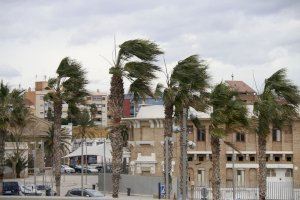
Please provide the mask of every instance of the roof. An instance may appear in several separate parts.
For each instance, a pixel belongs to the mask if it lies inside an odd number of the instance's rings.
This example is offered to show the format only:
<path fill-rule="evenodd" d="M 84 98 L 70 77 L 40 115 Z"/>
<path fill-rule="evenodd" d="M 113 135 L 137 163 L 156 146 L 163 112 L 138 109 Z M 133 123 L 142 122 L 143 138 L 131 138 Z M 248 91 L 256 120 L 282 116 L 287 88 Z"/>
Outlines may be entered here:
<path fill-rule="evenodd" d="M 242 81 L 232 81 L 226 80 L 228 81 L 224 81 L 228 84 L 228 86 L 239 93 L 255 93 L 255 90 L 254 90 L 248 85 L 244 82 Z"/>
<path fill-rule="evenodd" d="M 104 144 L 99 144 L 101 145 L 93 146 L 89 146 L 83 145 L 83 155 L 89 155 L 104 156 Z M 107 142 L 105 146 L 105 153 L 106 159 L 110 159 L 112 158 L 111 153 L 112 149 L 111 148 L 111 143 L 109 142 Z M 63 157 L 72 157 L 81 156 L 81 146 L 76 149 L 76 150 L 69 154 Z"/>
<path fill-rule="evenodd" d="M 164 119 L 165 116 L 164 111 L 164 106 L 162 105 L 143 105 L 140 109 L 136 117 L 130 118 L 122 118 L 125 120 L 130 120 L 152 119 Z M 193 115 L 200 119 L 209 119 L 211 114 L 213 110 L 212 107 L 208 108 L 206 112 L 200 112 L 195 110 L 194 108 L 190 107 L 189 110 L 189 115 L 187 116 Z M 254 115 L 253 112 L 253 105 L 246 105 L 248 112 L 249 117 L 251 117 Z"/>
<path fill-rule="evenodd" d="M 164 106 L 162 105 L 142 105 L 139 110 L 138 115 L 137 113 L 136 119 L 155 119 L 164 118 Z"/>

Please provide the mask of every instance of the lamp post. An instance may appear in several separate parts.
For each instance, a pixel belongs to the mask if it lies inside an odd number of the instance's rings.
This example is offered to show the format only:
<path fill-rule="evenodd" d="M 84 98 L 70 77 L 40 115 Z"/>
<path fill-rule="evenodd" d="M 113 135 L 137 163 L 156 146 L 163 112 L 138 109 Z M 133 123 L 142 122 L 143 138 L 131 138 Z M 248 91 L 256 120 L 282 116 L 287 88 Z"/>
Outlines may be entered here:
<path fill-rule="evenodd" d="M 105 197 L 105 193 L 106 187 L 105 189 L 106 175 L 106 140 L 104 137 L 103 150 L 104 161 L 103 165 L 104 163 L 103 170 L 104 170 L 103 173 L 104 177 L 103 175 L 103 193 Z"/>

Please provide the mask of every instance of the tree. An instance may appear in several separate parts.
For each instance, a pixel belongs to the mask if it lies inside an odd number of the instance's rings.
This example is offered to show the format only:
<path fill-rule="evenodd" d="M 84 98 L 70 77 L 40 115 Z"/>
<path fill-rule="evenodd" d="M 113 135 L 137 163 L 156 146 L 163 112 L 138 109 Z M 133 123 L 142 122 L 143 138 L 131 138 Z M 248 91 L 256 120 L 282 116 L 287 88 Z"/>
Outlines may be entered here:
<path fill-rule="evenodd" d="M 0 86 L 0 111 L 1 115 L 0 116 L 0 195 L 2 195 L 3 185 L 3 181 L 4 171 L 5 161 L 4 157 L 5 153 L 5 142 L 8 132 L 9 112 L 10 107 L 9 104 L 9 96 L 10 92 L 8 86 L 3 83 L 3 81 L 1 81 Z"/>
<path fill-rule="evenodd" d="M 286 69 L 280 69 L 267 79 L 265 80 L 264 89 L 261 94 L 258 95 L 258 99 L 254 106 L 254 111 L 256 115 L 258 121 L 257 125 L 258 143 L 258 153 L 259 171 L 258 175 L 259 189 L 259 200 L 266 200 L 266 190 L 267 192 L 266 183 L 266 147 L 267 137 L 270 132 L 270 124 L 275 128 L 281 129 L 285 123 L 291 123 L 294 118 L 298 116 L 297 111 L 300 101 L 300 93 L 298 87 L 289 80 L 286 75 Z"/>
<path fill-rule="evenodd" d="M 97 110 L 98 112 L 96 104 L 94 103 L 90 105 L 90 109 L 91 117 L 93 120 L 96 118 Z"/>
<path fill-rule="evenodd" d="M 187 120 L 189 107 L 192 107 L 198 111 L 205 111 L 208 106 L 208 102 L 207 99 L 208 95 L 207 90 L 209 86 L 209 76 L 207 72 L 208 67 L 207 63 L 203 60 L 199 59 L 198 55 L 192 55 L 181 61 L 175 66 L 173 72 L 171 76 L 171 85 L 174 85 L 176 88 L 176 94 L 174 104 L 176 109 L 176 113 L 178 113 L 179 121 L 180 127 L 181 125 L 180 144 L 181 151 L 180 160 L 181 175 L 180 182 L 181 190 L 183 199 L 187 199 L 187 176 L 188 178 L 187 170 L 188 166 L 187 155 Z"/>
<path fill-rule="evenodd" d="M 48 89 L 51 91 L 45 96 L 45 100 L 49 100 L 53 102 L 54 114 L 54 145 L 54 158 L 53 163 L 55 171 L 55 175 L 56 189 L 58 195 L 60 195 L 61 165 L 61 153 L 59 149 L 61 139 L 61 127 L 62 105 L 64 101 L 68 104 L 73 105 L 84 100 L 84 97 L 88 95 L 85 87 L 88 82 L 86 78 L 86 72 L 82 68 L 81 64 L 76 61 L 66 57 L 60 63 L 56 71 L 57 76 L 48 80 Z"/>
<path fill-rule="evenodd" d="M 47 120 L 49 121 L 53 121 L 53 112 L 51 108 L 52 107 L 48 107 L 47 112 Z"/>
<path fill-rule="evenodd" d="M 138 86 L 137 83 L 138 82 L 148 81 L 155 78 L 155 73 L 160 68 L 151 63 L 155 60 L 157 55 L 162 54 L 162 52 L 155 43 L 151 42 L 147 40 L 135 39 L 137 40 L 130 40 L 123 43 L 119 47 L 118 53 L 115 54 L 116 58 L 113 64 L 110 69 L 110 74 L 112 74 L 110 91 L 109 104 L 110 110 L 112 114 L 112 125 L 111 132 L 109 135 L 111 141 L 112 149 L 112 167 L 113 175 L 112 173 L 113 192 L 112 196 L 115 198 L 118 198 L 120 174 L 122 170 L 122 162 L 123 144 L 122 129 L 120 126 L 123 110 L 124 91 L 124 87 L 123 78 L 127 78 L 132 84 Z M 143 87 L 140 84 L 139 87 Z"/>
<path fill-rule="evenodd" d="M 84 151 L 84 142 L 86 146 L 86 140 L 88 136 L 87 128 L 93 125 L 93 121 L 91 120 L 90 115 L 87 109 L 85 109 L 81 112 L 79 112 L 77 116 L 79 128 L 79 132 L 81 136 L 81 196 L 83 196 L 83 175 L 84 169 L 83 171 L 84 157 L 83 153 Z M 87 164 L 87 151 L 86 153 L 86 166 Z M 86 177 L 87 179 L 87 176 Z"/>
<path fill-rule="evenodd" d="M 53 123 L 47 132 L 47 135 L 44 141 L 44 145 L 46 158 L 46 161 L 50 162 L 52 167 L 53 165 L 54 145 L 54 126 Z M 70 150 L 69 151 L 69 146 L 70 144 L 67 139 L 68 137 L 68 135 L 62 131 L 61 137 L 60 140 L 60 144 L 59 149 L 61 153 L 61 155 L 67 154 Z"/>
<path fill-rule="evenodd" d="M 221 199 L 220 187 L 221 183 L 220 170 L 220 139 L 224 138 L 226 135 L 240 127 L 248 127 L 247 109 L 244 103 L 237 97 L 237 93 L 233 91 L 224 83 L 220 83 L 215 86 L 210 96 L 210 103 L 214 111 L 211 114 L 211 123 L 212 129 L 210 133 L 211 135 L 212 162 L 212 185 L 213 199 L 217 200 Z"/>

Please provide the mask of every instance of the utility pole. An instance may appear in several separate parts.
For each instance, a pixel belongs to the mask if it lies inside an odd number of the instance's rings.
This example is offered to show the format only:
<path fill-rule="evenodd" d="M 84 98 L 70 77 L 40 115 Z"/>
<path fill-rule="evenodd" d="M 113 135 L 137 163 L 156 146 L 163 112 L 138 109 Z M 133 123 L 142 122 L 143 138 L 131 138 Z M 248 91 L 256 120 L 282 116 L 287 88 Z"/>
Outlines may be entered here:
<path fill-rule="evenodd" d="M 87 154 L 88 156 L 87 151 L 87 141 L 85 136 L 85 140 L 86 152 L 86 156 L 85 154 L 86 157 L 85 162 L 86 160 L 86 165 L 85 163 L 86 169 L 86 178 L 85 183 L 87 186 L 87 175 L 88 165 L 88 161 Z"/>
<path fill-rule="evenodd" d="M 235 151 L 232 147 L 232 167 L 233 179 L 232 183 L 234 184 L 232 184 L 233 190 L 233 200 L 237 199 L 236 198 L 236 194 L 235 181 L 235 172 L 236 174 L 235 169 Z"/>
<path fill-rule="evenodd" d="M 165 197 L 166 199 L 170 199 L 169 188 L 169 173 L 170 175 L 169 166 L 169 138 L 170 137 L 166 136 L 165 141 L 165 148 L 166 148 L 165 150 L 166 154 L 165 169 L 166 177 L 165 190 L 166 194 L 165 194 L 166 196 Z"/>
<path fill-rule="evenodd" d="M 183 110 L 183 117 L 182 128 L 183 128 L 182 132 L 183 136 L 182 147 L 182 164 L 183 170 L 182 168 L 183 178 L 183 189 L 182 200 L 186 200 L 187 198 L 187 108 L 184 107 Z"/>
<path fill-rule="evenodd" d="M 103 150 L 104 154 L 104 162 L 103 171 L 104 169 L 103 173 L 104 177 L 103 175 L 103 193 L 105 197 L 105 193 L 106 187 L 105 189 L 106 177 L 106 140 L 104 137 L 104 145 L 102 146 L 104 146 Z"/>
<path fill-rule="evenodd" d="M 36 141 L 34 141 L 34 184 L 36 187 L 36 154 L 37 156 L 36 147 Z"/>
<path fill-rule="evenodd" d="M 83 148 L 84 141 L 82 136 L 81 141 L 81 196 L 83 196 L 83 163 L 84 161 L 83 156 L 83 152 L 84 146 Z"/>

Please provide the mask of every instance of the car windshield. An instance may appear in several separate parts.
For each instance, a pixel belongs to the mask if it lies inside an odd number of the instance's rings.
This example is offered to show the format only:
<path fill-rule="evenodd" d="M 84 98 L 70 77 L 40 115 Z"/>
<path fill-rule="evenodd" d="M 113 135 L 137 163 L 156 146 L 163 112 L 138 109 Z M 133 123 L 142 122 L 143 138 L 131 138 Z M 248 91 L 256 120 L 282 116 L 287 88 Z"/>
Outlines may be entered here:
<path fill-rule="evenodd" d="M 91 197 L 103 197 L 104 195 L 100 192 L 95 190 L 87 189 L 85 190 L 93 196 Z"/>

